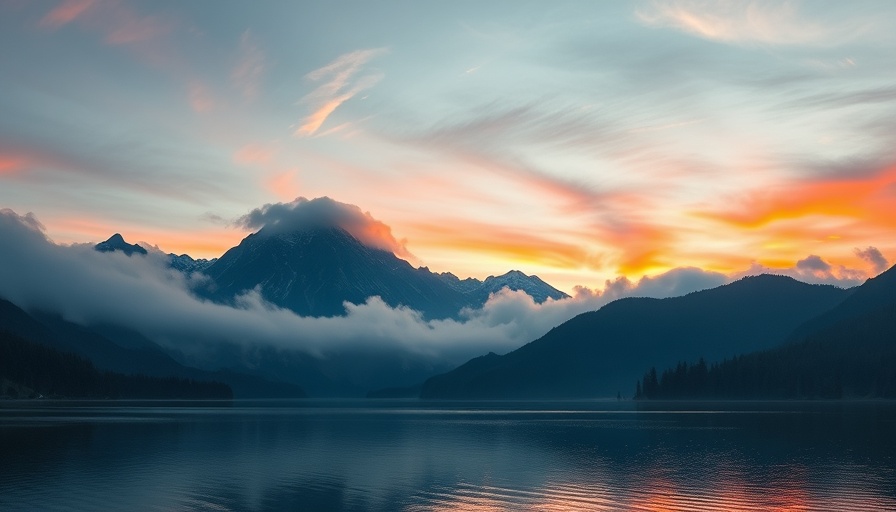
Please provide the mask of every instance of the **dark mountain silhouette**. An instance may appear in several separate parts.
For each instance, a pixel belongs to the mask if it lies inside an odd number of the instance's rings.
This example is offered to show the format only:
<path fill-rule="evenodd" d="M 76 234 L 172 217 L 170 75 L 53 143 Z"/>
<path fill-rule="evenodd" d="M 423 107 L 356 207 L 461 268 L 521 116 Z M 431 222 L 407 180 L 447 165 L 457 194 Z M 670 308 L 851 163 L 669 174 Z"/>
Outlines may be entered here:
<path fill-rule="evenodd" d="M 0 395 L 9 398 L 37 398 L 41 397 L 125 399 L 232 399 L 233 395 L 231 388 L 224 383 L 173 377 L 162 378 L 143 375 L 129 375 L 113 372 L 103 372 L 96 369 L 91 362 L 72 353 L 61 352 L 51 347 L 30 341 L 6 331 L 0 331 L 0 384 Z"/>
<path fill-rule="evenodd" d="M 881 309 L 896 301 L 896 266 L 894 266 L 874 278 L 868 280 L 860 286 L 854 289 L 853 293 L 834 309 L 807 322 L 795 331 L 790 338 L 790 341 L 798 341 L 824 328 L 854 317 L 871 313 L 877 309 Z"/>
<path fill-rule="evenodd" d="M 768 348 L 780 344 L 798 326 L 843 301 L 852 292 L 829 286 L 809 285 L 784 276 L 763 275 L 751 277 L 717 288 L 668 299 L 628 298 L 615 301 L 596 311 L 582 314 L 555 328 L 541 338 L 503 356 L 492 354 L 474 359 L 450 372 L 430 378 L 422 385 L 421 398 L 567 398 L 616 396 L 619 391 L 628 391 L 647 365 L 670 366 L 683 359 L 692 360 L 701 357 L 720 359 L 749 351 Z"/>
<path fill-rule="evenodd" d="M 526 291 L 542 302 L 548 297 L 560 298 L 566 295 L 536 278 L 516 271 L 481 282 L 473 279 L 461 281 L 451 274 L 434 274 L 424 267 L 417 268 L 387 251 L 366 246 L 346 231 L 337 227 L 319 227 L 285 233 L 260 231 L 247 237 L 236 247 L 232 248 L 205 270 L 215 284 L 210 296 L 219 301 L 229 301 L 239 294 L 257 287 L 266 300 L 304 316 L 337 316 L 345 314 L 344 301 L 359 304 L 376 295 L 392 307 L 403 305 L 421 312 L 428 318 L 444 318 L 456 316 L 463 307 L 480 307 L 490 294 L 505 286 Z"/>
<path fill-rule="evenodd" d="M 325 358 L 314 357 L 306 353 L 259 346 L 249 350 L 233 345 L 219 345 L 202 353 L 201 357 L 193 358 L 162 347 L 134 331 L 119 326 L 103 325 L 84 327 L 67 321 L 57 315 L 42 313 L 29 314 L 8 301 L 0 300 L 0 329 L 66 353 L 73 353 L 88 360 L 100 370 L 160 377 L 172 376 L 200 380 L 215 380 L 229 385 L 237 398 L 292 398 L 305 396 L 306 392 L 315 397 L 350 396 L 361 397 L 370 390 L 389 385 L 407 385 L 420 382 L 431 375 L 448 370 L 450 366 L 436 360 L 411 354 L 361 350 L 334 352 Z"/>
<path fill-rule="evenodd" d="M 859 287 L 839 305 L 802 325 L 785 345 L 768 350 L 751 353 L 708 366 L 699 362 L 690 366 L 683 362 L 659 375 L 652 369 L 637 386 L 642 399 L 712 398 L 717 399 L 896 398 L 896 266 Z"/>
<path fill-rule="evenodd" d="M 216 261 L 216 257 L 210 260 L 206 259 L 195 259 L 186 254 L 177 255 L 172 253 L 167 254 L 169 261 L 169 266 L 177 270 L 188 274 L 194 272 L 202 272 Z M 116 233 L 107 240 L 94 245 L 96 250 L 102 252 L 109 252 L 120 251 L 129 256 L 133 254 L 140 254 L 145 255 L 149 252 L 144 248 L 136 244 L 130 244 L 125 241 L 121 234 Z"/>
<path fill-rule="evenodd" d="M 426 269 L 416 269 L 390 252 L 365 246 L 342 228 L 333 227 L 310 229 L 287 233 L 269 233 L 264 229 L 243 239 L 239 245 L 229 250 L 205 271 L 214 281 L 215 288 L 211 295 L 218 301 L 229 301 L 235 296 L 257 286 L 265 300 L 305 316 L 337 316 L 345 314 L 344 301 L 360 304 L 372 296 L 378 296 L 391 306 L 405 305 L 434 317 L 447 317 L 456 314 L 464 305 L 463 295 L 450 288 Z"/>
<path fill-rule="evenodd" d="M 196 292 L 219 303 L 232 304 L 239 294 L 258 289 L 265 300 L 305 316 L 337 316 L 346 314 L 345 302 L 360 304 L 377 295 L 391 307 L 404 306 L 422 312 L 427 319 L 457 317 L 462 309 L 482 307 L 490 295 L 505 287 L 526 292 L 538 302 L 568 296 L 538 278 L 515 270 L 500 276 L 491 276 L 484 280 L 466 279 L 462 281 L 452 274 L 434 274 L 427 267 L 416 268 L 388 251 L 367 246 L 338 226 L 317 226 L 286 230 L 265 228 L 249 236 L 216 260 L 195 260 L 187 255 L 169 255 L 169 266 L 185 273 L 202 272 L 211 277 L 209 286 Z M 314 396 L 363 396 L 372 389 L 413 385 L 452 366 L 437 358 L 404 351 L 365 350 L 360 348 L 330 351 L 322 358 L 280 348 L 226 346 L 208 347 L 199 358 L 179 353 L 166 346 L 165 356 L 178 362 L 210 371 L 225 368 L 269 379 L 298 385 Z M 110 326 L 92 326 L 64 338 L 72 343 L 84 336 L 91 339 L 76 346 L 61 347 L 84 355 L 100 366 L 141 372 L 161 365 L 150 356 L 142 362 L 131 362 L 130 354 L 106 347 L 95 336 L 129 349 L 145 349 L 145 339 L 107 330 Z M 109 245 L 120 250 L 129 244 L 114 236 Z M 42 318 L 49 325 L 54 325 L 54 318 Z"/>
<path fill-rule="evenodd" d="M 121 234 L 116 233 L 104 242 L 98 243 L 95 247 L 96 250 L 102 252 L 109 252 L 120 251 L 129 256 L 135 253 L 145 255 L 147 254 L 147 250 L 140 246 L 135 244 L 128 244 L 124 239 Z"/>
<path fill-rule="evenodd" d="M 260 397 L 301 397 L 305 394 L 297 385 L 272 382 L 253 376 L 243 375 L 229 371 L 205 371 L 182 365 L 165 352 L 161 347 L 137 333 L 120 327 L 100 326 L 96 330 L 69 322 L 57 315 L 42 313 L 29 314 L 11 302 L 0 299 L 0 330 L 29 342 L 52 348 L 60 352 L 74 354 L 89 361 L 98 370 L 126 374 L 165 378 L 171 377 L 207 381 L 218 381 L 230 386 L 236 396 L 241 398 Z"/>

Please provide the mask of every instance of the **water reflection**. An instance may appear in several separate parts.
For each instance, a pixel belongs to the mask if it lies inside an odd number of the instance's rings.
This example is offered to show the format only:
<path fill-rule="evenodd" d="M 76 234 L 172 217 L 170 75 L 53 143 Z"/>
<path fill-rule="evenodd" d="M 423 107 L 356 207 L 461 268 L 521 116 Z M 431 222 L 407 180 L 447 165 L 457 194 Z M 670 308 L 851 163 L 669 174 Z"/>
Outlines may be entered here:
<path fill-rule="evenodd" d="M 676 411 L 626 404 L 575 403 L 557 404 L 500 403 L 431 405 L 412 402 L 332 403 L 310 402 L 222 407 L 137 406 L 17 404 L 0 406 L 0 510 L 206 510 L 485 511 L 536 510 L 657 511 L 789 511 L 896 510 L 896 448 L 890 434 L 896 426 L 896 408 L 891 404 L 810 404 L 703 405 Z"/>

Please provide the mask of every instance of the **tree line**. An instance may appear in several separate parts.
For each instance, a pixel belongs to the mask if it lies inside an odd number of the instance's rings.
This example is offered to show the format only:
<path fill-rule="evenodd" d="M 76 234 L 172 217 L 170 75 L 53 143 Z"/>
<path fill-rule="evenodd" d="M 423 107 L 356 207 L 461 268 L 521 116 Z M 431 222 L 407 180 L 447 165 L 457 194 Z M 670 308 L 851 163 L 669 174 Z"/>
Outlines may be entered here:
<path fill-rule="evenodd" d="M 703 359 L 691 364 L 683 362 L 660 373 L 652 367 L 636 385 L 635 398 L 652 400 L 675 399 L 807 399 L 896 398 L 896 306 L 890 306 L 869 314 L 842 322 L 809 335 L 801 340 L 772 349 L 743 355 L 709 365 Z"/>
<path fill-rule="evenodd" d="M 233 395 L 231 388 L 227 384 L 174 377 L 165 378 L 142 375 L 129 375 L 96 369 L 90 361 L 72 353 L 62 352 L 50 347 L 30 341 L 5 331 L 0 331 L 0 382 L 6 382 L 0 389 L 0 395 L 12 398 L 28 398 L 22 395 L 23 389 L 48 397 L 71 398 L 123 399 L 232 399 Z"/>

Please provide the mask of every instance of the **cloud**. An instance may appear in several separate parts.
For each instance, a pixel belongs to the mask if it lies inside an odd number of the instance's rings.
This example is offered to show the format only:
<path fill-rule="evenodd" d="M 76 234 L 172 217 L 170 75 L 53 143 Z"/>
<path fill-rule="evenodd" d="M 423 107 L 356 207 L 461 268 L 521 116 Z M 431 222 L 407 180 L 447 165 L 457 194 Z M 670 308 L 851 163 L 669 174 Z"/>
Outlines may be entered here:
<path fill-rule="evenodd" d="M 211 111 L 214 107 L 215 103 L 208 88 L 201 82 L 197 80 L 194 80 L 189 83 L 189 103 L 193 110 L 198 113 L 205 113 Z"/>
<path fill-rule="evenodd" d="M 745 1 L 711 2 L 688 0 L 652 2 L 649 6 L 636 11 L 637 19 L 647 25 L 673 28 L 692 35 L 713 41 L 737 44 L 800 45 L 835 45 L 864 31 L 869 26 L 861 21 L 850 22 L 824 23 L 809 19 L 801 13 L 793 2 Z"/>
<path fill-rule="evenodd" d="M 876 247 L 869 246 L 865 249 L 856 248 L 855 253 L 858 257 L 872 265 L 873 271 L 876 275 L 888 269 L 890 265 L 888 261 Z"/>
<path fill-rule="evenodd" d="M 691 267 L 680 267 L 654 277 L 645 276 L 638 281 L 637 285 L 631 286 L 626 292 L 630 294 L 634 293 L 641 296 L 660 298 L 680 296 L 694 291 L 718 287 L 730 281 L 728 277 L 723 274 Z"/>
<path fill-rule="evenodd" d="M 394 238 L 389 226 L 373 218 L 369 212 L 364 212 L 357 206 L 339 202 L 327 197 L 322 197 L 309 200 L 302 196 L 289 203 L 272 203 L 253 210 L 236 221 L 238 225 L 248 229 L 259 230 L 263 229 L 267 233 L 281 233 L 304 229 L 336 226 L 345 230 L 364 244 L 376 248 L 389 251 L 402 258 L 414 260 L 413 255 L 408 251 L 403 243 Z"/>
<path fill-rule="evenodd" d="M 661 297 L 690 291 L 717 283 L 717 276 L 694 269 L 683 269 L 604 292 L 580 289 L 574 298 L 537 304 L 526 293 L 504 290 L 492 296 L 482 309 L 463 311 L 463 318 L 425 321 L 420 313 L 404 307 L 391 308 L 376 296 L 361 304 L 347 304 L 345 317 L 305 318 L 265 302 L 256 290 L 237 297 L 234 307 L 198 299 L 191 290 L 202 282 L 167 268 L 164 256 L 153 252 L 145 256 L 126 256 L 120 252 L 99 253 L 89 244 L 62 246 L 49 241 L 41 224 L 32 214 L 20 215 L 9 209 L 0 210 L 0 289 L 0 296 L 26 309 L 53 312 L 81 325 L 109 323 L 129 327 L 160 343 L 188 353 L 199 352 L 208 347 L 263 345 L 308 352 L 322 357 L 333 351 L 371 348 L 428 355 L 455 364 L 489 351 L 506 352 L 544 335 L 548 330 L 580 313 L 593 310 L 620 296 L 639 295 Z M 295 203 L 315 206 L 329 212 L 334 205 L 321 200 Z M 276 215 L 269 209 L 255 213 L 269 219 Z"/>
<path fill-rule="evenodd" d="M 171 21 L 159 16 L 143 16 L 126 3 L 97 0 L 64 0 L 61 4 L 47 13 L 40 21 L 41 26 L 56 29 L 76 21 L 85 28 L 102 34 L 106 43 L 112 45 L 126 45 L 150 40 L 170 31 L 173 25 Z"/>
<path fill-rule="evenodd" d="M 233 158 L 234 162 L 243 165 L 267 165 L 274 161 L 277 151 L 273 146 L 259 143 L 250 143 L 239 148 L 234 154 Z"/>
<path fill-rule="evenodd" d="M 311 72 L 306 75 L 306 79 L 320 84 L 316 89 L 301 99 L 300 103 L 309 105 L 313 111 L 304 119 L 301 126 L 293 133 L 298 136 L 310 136 L 316 134 L 328 117 L 341 105 L 359 93 L 375 85 L 383 78 L 381 73 L 362 73 L 364 67 L 369 61 L 385 52 L 383 48 L 359 50 L 342 55 L 327 65 Z"/>
<path fill-rule="evenodd" d="M 7 176 L 16 174 L 25 168 L 27 162 L 25 159 L 16 155 L 9 155 L 0 153 L 0 176 Z"/>
<path fill-rule="evenodd" d="M 65 0 L 49 12 L 41 19 L 40 24 L 42 26 L 53 28 L 58 28 L 71 22 L 78 18 L 95 5 L 96 0 Z"/>
<path fill-rule="evenodd" d="M 212 177 L 203 172 L 207 166 L 193 168 L 191 173 L 184 174 L 183 162 L 173 163 L 163 155 L 158 144 L 140 139 L 125 139 L 118 145 L 96 145 L 92 138 L 81 133 L 63 138 L 57 137 L 69 127 L 65 125 L 57 127 L 47 127 L 41 134 L 27 140 L 19 140 L 14 134 L 4 140 L 5 133 L 0 132 L 0 165 L 8 160 L 9 168 L 4 172 L 24 174 L 27 179 L 35 183 L 54 183 L 77 182 L 78 186 L 83 185 L 85 180 L 105 186 L 153 194 L 168 199 L 177 198 L 194 203 L 202 200 L 203 194 L 213 194 L 217 199 L 230 194 L 224 184 L 225 177 L 218 173 Z"/>
<path fill-rule="evenodd" d="M 437 123 L 427 130 L 390 136 L 397 142 L 437 152 L 459 162 L 457 173 L 466 172 L 471 177 L 455 181 L 470 189 L 481 183 L 504 182 L 506 187 L 481 188 L 482 199 L 507 201 L 507 190 L 520 190 L 516 197 L 531 197 L 530 202 L 553 210 L 545 218 L 572 216 L 587 219 L 581 236 L 622 252 L 617 269 L 626 273 L 667 266 L 662 254 L 675 237 L 676 230 L 648 218 L 643 212 L 653 212 L 657 203 L 654 197 L 666 194 L 685 180 L 669 180 L 668 174 L 662 177 L 668 185 L 660 189 L 641 185 L 645 175 L 627 165 L 632 159 L 644 157 L 648 150 L 634 147 L 636 141 L 623 121 L 610 119 L 603 112 L 577 106 L 558 105 L 544 102 L 513 106 L 498 102 L 482 105 L 475 110 Z M 568 168 L 565 160 L 577 161 L 582 155 L 590 168 L 611 161 L 613 169 L 624 168 L 629 172 L 619 172 L 607 179 L 595 179 L 599 172 L 577 172 Z M 545 254 L 560 252 L 566 256 L 583 252 L 581 237 L 573 244 L 545 233 L 534 237 L 557 245 L 555 250 L 547 250 Z M 562 151 L 564 158 L 558 163 L 543 159 L 544 149 Z M 487 238 L 480 233 L 464 230 L 463 239 Z M 502 248 L 513 249 L 515 239 L 503 244 L 503 236 L 498 242 Z M 565 267 L 581 265 L 585 258 L 565 263 Z M 663 166 L 652 166 L 650 173 L 669 166 L 667 160 Z M 516 240 L 524 241 L 533 235 L 521 233 Z M 575 229 L 565 226 L 563 232 Z M 492 228 L 487 235 L 500 230 Z"/>
<path fill-rule="evenodd" d="M 843 174 L 823 179 L 794 180 L 778 184 L 773 190 L 764 189 L 742 194 L 727 201 L 725 211 L 700 214 L 735 227 L 754 229 L 784 220 L 821 216 L 837 217 L 854 220 L 865 224 L 876 225 L 890 229 L 896 226 L 896 214 L 891 206 L 894 198 L 891 190 L 896 182 L 896 165 L 891 165 L 868 172 L 854 171 L 848 175 Z"/>
<path fill-rule="evenodd" d="M 112 45 L 124 45 L 136 43 L 153 39 L 166 33 L 171 30 L 171 22 L 156 16 L 141 16 L 131 10 L 119 10 L 114 25 L 108 27 L 108 31 L 106 35 L 106 42 Z"/>
<path fill-rule="evenodd" d="M 127 256 L 120 252 L 102 253 L 94 250 L 92 244 L 56 245 L 44 234 L 44 226 L 31 214 L 20 215 L 5 208 L 0 214 L 0 296 L 27 310 L 49 311 L 81 325 L 111 324 L 127 327 L 199 361 L 203 355 L 228 350 L 237 354 L 261 347 L 303 352 L 322 357 L 354 350 L 416 355 L 455 365 L 487 352 L 505 353 L 544 335 L 552 328 L 584 312 L 593 311 L 618 298 L 633 296 L 663 298 L 714 287 L 739 278 L 693 268 L 678 268 L 657 276 L 644 276 L 636 282 L 623 277 L 607 282 L 604 290 L 577 289 L 574 297 L 537 304 L 524 292 L 505 289 L 491 296 L 482 308 L 463 310 L 460 319 L 425 320 L 420 313 L 405 307 L 391 307 L 375 296 L 360 304 L 345 303 L 345 316 L 316 318 L 304 317 L 266 302 L 255 289 L 237 297 L 233 305 L 218 304 L 198 298 L 192 290 L 204 284 L 202 275 L 187 277 L 167 267 L 165 255 L 152 250 L 148 255 Z M 824 268 L 828 268 L 827 279 L 839 276 L 841 286 L 848 278 L 848 269 L 836 268 L 815 256 L 804 259 L 801 267 L 783 271 L 755 265 L 742 275 L 770 272 L 825 281 Z M 331 215 L 331 209 L 345 204 L 318 200 L 312 204 Z M 278 215 L 262 208 L 255 215 L 270 220 Z M 313 202 L 296 201 L 293 208 Z"/>
<path fill-rule="evenodd" d="M 829 273 L 831 270 L 831 265 L 826 262 L 816 255 L 809 255 L 807 258 L 797 261 L 796 265 L 796 269 L 808 272 L 812 272 Z"/>
<path fill-rule="evenodd" d="M 244 97 L 251 100 L 257 97 L 261 84 L 261 80 L 266 68 L 266 57 L 248 29 L 241 35 L 236 64 L 231 72 L 231 80 L 234 86 L 242 93 Z"/>
<path fill-rule="evenodd" d="M 571 243 L 554 237 L 555 233 L 529 229 L 520 229 L 478 221 L 469 221 L 452 219 L 441 222 L 430 220 L 407 224 L 417 235 L 411 238 L 426 245 L 438 247 L 442 250 L 474 253 L 497 256 L 501 259 L 519 262 L 533 262 L 554 268 L 576 269 L 585 266 L 601 269 L 602 261 L 579 244 Z"/>
<path fill-rule="evenodd" d="M 870 277 L 865 271 L 847 267 L 843 265 L 834 265 L 815 255 L 810 255 L 805 258 L 797 261 L 793 267 L 785 268 L 773 268 L 754 262 L 747 270 L 735 273 L 731 276 L 734 280 L 748 275 L 769 274 L 785 275 L 806 283 L 815 284 L 826 284 L 844 288 L 850 288 L 860 285 Z"/>

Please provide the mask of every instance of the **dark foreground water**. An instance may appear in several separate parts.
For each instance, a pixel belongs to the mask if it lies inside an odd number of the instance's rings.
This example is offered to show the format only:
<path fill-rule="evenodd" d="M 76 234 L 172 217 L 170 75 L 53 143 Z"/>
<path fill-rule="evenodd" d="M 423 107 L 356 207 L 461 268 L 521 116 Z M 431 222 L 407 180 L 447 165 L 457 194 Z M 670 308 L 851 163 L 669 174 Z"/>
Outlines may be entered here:
<path fill-rule="evenodd" d="M 0 507 L 1 511 L 100 510 L 140 511 L 147 510 L 498 511 L 538 510 L 641 511 L 896 511 L 896 405 L 891 403 L 825 404 L 788 403 L 644 405 L 610 402 L 510 402 L 429 404 L 421 402 L 292 402 L 213 404 L 52 402 L 0 402 Z"/>

